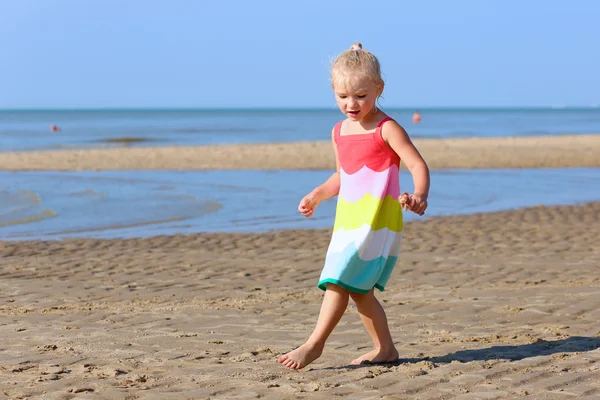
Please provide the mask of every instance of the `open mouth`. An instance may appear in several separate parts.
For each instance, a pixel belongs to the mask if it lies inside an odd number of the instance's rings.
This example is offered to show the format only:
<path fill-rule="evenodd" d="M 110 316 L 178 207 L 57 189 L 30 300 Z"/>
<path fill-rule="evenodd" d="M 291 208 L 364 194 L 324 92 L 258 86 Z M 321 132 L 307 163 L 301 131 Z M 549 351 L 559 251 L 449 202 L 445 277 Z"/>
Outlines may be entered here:
<path fill-rule="evenodd" d="M 351 116 L 355 117 L 361 112 L 359 111 L 348 111 L 347 113 Z"/>

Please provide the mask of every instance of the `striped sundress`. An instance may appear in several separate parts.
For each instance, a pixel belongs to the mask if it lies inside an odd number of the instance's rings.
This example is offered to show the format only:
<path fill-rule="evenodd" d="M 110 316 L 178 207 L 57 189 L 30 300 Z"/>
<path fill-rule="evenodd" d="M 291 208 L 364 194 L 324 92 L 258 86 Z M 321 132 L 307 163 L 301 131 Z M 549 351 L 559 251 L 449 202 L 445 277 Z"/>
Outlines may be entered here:
<path fill-rule="evenodd" d="M 332 237 L 326 256 L 325 264 L 317 286 L 324 291 L 328 283 L 332 283 L 352 292 L 366 294 L 374 287 L 383 291 L 399 256 L 403 225 L 402 209 L 398 199 L 400 193 L 399 180 L 399 170 L 400 158 L 383 139 L 381 134 L 382 124 L 392 119 L 387 117 L 379 123 L 374 133 L 350 135 L 344 136 L 340 134 L 342 123 L 335 124 L 334 133 L 340 164 L 340 188 Z"/>

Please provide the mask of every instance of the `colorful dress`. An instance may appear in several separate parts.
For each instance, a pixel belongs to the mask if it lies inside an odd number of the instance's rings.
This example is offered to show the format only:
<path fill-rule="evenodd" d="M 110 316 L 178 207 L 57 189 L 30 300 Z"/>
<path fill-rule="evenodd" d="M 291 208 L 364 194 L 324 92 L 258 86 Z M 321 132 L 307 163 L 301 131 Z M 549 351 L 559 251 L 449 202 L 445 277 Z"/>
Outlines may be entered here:
<path fill-rule="evenodd" d="M 319 289 L 326 290 L 327 283 L 333 283 L 347 290 L 358 293 L 367 293 L 374 287 L 383 291 L 399 256 L 403 225 L 402 209 L 398 200 L 400 192 L 399 181 L 399 170 L 400 158 L 382 138 L 382 125 L 392 118 L 386 117 L 372 133 L 342 136 L 340 134 L 342 123 L 335 124 L 334 133 L 340 164 L 340 188 L 332 237 L 326 256 L 325 264 L 318 283 Z"/>

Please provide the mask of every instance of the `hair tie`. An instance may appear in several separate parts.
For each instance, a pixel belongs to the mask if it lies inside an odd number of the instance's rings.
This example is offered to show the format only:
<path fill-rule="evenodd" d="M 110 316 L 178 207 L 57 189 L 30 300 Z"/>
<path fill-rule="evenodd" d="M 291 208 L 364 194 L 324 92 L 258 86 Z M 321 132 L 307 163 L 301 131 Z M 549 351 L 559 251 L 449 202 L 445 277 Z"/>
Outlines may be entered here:
<path fill-rule="evenodd" d="M 351 47 L 351 50 L 358 52 L 362 50 L 362 49 L 359 45 L 355 44 L 354 43 Z"/>

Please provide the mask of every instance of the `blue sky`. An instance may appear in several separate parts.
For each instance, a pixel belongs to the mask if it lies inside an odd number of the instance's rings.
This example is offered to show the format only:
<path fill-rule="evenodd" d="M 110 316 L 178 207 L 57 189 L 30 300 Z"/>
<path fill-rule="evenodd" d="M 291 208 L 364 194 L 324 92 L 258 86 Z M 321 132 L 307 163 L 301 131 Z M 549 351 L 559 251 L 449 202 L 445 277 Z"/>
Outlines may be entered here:
<path fill-rule="evenodd" d="M 579 106 L 600 105 L 600 23 L 600 2 L 593 0 L 553 1 L 530 0 L 382 1 L 257 1 L 49 0 L 0 1 L 0 108 L 74 108 L 161 107 L 208 108 L 235 107 L 335 107 L 329 83 L 329 66 L 333 57 L 357 40 L 380 58 L 386 82 L 383 107 L 442 107 Z"/>

